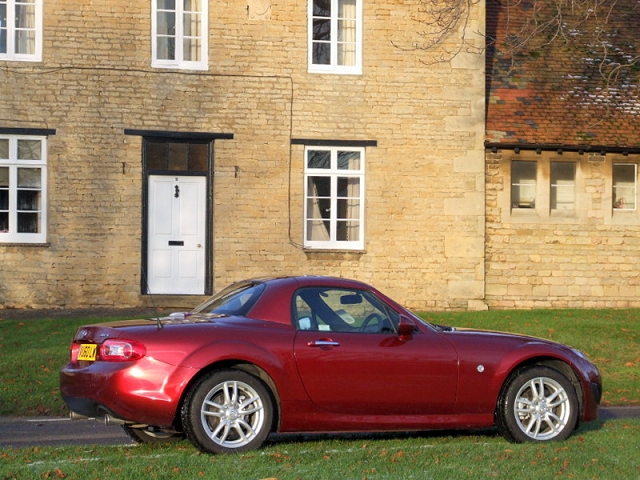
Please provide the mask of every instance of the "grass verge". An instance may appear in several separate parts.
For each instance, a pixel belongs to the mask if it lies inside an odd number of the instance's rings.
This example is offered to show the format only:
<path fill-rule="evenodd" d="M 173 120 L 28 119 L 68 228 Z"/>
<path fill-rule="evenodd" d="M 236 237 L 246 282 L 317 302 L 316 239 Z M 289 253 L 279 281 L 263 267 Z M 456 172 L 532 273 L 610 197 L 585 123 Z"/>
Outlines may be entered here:
<path fill-rule="evenodd" d="M 15 449 L 0 452 L 0 479 L 50 479 L 54 478 L 93 479 L 127 478 L 131 480 L 217 478 L 286 480 L 361 479 L 410 479 L 495 478 L 499 479 L 532 478 L 538 480 L 562 478 L 618 479 L 639 477 L 640 419 L 587 423 L 565 442 L 541 444 L 511 444 L 490 433 L 479 434 L 336 437 L 286 438 L 247 454 L 210 456 L 198 453 L 190 444 L 182 443 L 167 446 L 107 447 L 88 446 L 82 447 Z"/>

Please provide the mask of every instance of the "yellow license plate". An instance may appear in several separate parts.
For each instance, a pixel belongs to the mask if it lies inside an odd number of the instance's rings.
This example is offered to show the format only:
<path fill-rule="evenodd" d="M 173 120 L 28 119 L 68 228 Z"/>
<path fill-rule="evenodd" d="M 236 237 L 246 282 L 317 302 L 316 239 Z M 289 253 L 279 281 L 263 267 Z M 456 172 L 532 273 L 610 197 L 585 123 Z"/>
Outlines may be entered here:
<path fill-rule="evenodd" d="M 96 361 L 97 344 L 81 344 L 78 354 L 77 360 L 84 361 Z"/>

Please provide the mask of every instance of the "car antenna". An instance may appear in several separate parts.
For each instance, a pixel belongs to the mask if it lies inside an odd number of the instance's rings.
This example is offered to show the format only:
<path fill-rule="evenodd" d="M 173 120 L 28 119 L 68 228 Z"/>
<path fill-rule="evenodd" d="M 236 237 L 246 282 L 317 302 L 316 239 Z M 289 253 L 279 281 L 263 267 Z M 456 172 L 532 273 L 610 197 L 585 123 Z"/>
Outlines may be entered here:
<path fill-rule="evenodd" d="M 164 327 L 163 323 L 162 323 L 159 311 L 155 303 L 154 294 L 151 293 L 148 283 L 146 273 L 143 268 L 142 273 L 145 289 L 150 298 L 152 304 L 152 308 L 154 309 L 156 314 L 156 318 L 155 318 L 158 330 L 162 330 Z"/>

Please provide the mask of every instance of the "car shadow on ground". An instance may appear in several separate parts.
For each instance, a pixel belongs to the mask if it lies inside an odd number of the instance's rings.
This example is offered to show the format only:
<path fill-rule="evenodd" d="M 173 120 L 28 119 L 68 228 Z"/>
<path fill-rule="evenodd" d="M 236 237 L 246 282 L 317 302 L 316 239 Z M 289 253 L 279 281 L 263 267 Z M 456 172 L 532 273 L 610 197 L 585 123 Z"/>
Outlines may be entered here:
<path fill-rule="evenodd" d="M 490 429 L 474 430 L 443 430 L 423 431 L 401 432 L 360 432 L 338 433 L 315 433 L 271 434 L 263 446 L 283 446 L 289 444 L 309 443 L 325 441 L 358 441 L 381 440 L 399 440 L 415 438 L 432 439 L 451 437 L 479 437 L 494 438 L 500 436 L 495 428 Z"/>
<path fill-rule="evenodd" d="M 437 430 L 406 432 L 388 432 L 324 433 L 292 434 L 271 434 L 262 447 L 272 446 L 276 447 L 291 444 L 308 443 L 326 441 L 356 441 L 379 440 L 397 440 L 421 438 L 426 441 L 451 437 L 465 437 L 494 439 L 502 437 L 496 428 L 489 428 L 476 430 Z M 607 417 L 586 423 L 582 423 L 569 439 L 575 436 L 601 430 L 605 423 L 618 417 Z M 511 443 L 505 439 L 504 443 Z"/>

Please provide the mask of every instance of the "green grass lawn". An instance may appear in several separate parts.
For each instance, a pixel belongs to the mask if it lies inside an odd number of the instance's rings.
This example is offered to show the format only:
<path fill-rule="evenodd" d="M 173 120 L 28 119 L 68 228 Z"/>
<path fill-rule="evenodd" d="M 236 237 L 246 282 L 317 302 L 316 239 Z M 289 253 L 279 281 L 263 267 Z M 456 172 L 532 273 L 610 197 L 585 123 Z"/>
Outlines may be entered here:
<path fill-rule="evenodd" d="M 490 432 L 474 434 L 428 434 L 336 437 L 284 438 L 259 450 L 239 455 L 206 455 L 199 453 L 188 443 L 159 446 L 91 446 L 54 448 L 8 449 L 0 452 L 0 479 L 122 479 L 135 480 L 162 479 L 307 480 L 444 479 L 571 479 L 631 479 L 640 477 L 640 419 L 588 423 L 565 442 L 541 444 L 511 444 Z"/>
<path fill-rule="evenodd" d="M 424 317 L 430 321 L 449 325 L 516 332 L 547 338 L 568 344 L 585 352 L 600 368 L 604 381 L 603 405 L 640 405 L 640 323 L 638 310 L 538 310 L 534 311 L 505 311 L 442 313 L 423 313 Z M 68 413 L 60 398 L 58 391 L 58 371 L 67 361 L 69 344 L 78 326 L 88 323 L 98 323 L 99 320 L 65 319 L 22 320 L 0 320 L 0 357 L 3 366 L 0 370 L 0 416 L 28 416 L 41 415 L 62 416 Z"/>
<path fill-rule="evenodd" d="M 492 431 L 469 434 L 431 433 L 400 435 L 301 436 L 279 437 L 259 450 L 241 455 L 203 455 L 186 442 L 163 446 L 117 446 L 41 447 L 0 450 L 0 479 L 113 479 L 184 479 L 211 478 L 299 480 L 350 479 L 437 479 L 470 478 L 603 479 L 640 478 L 640 419 L 590 422 L 584 425 L 564 443 L 511 445 Z M 605 388 L 603 400 L 606 405 L 640 405 L 640 324 L 637 310 L 564 310 L 560 311 L 506 311 L 422 314 L 430 321 L 457 326 L 509 331 L 543 337 L 569 344 L 585 352 L 602 370 Z M 67 415 L 58 391 L 58 371 L 67 360 L 69 343 L 78 326 L 98 320 L 0 320 L 0 416 Z"/>

